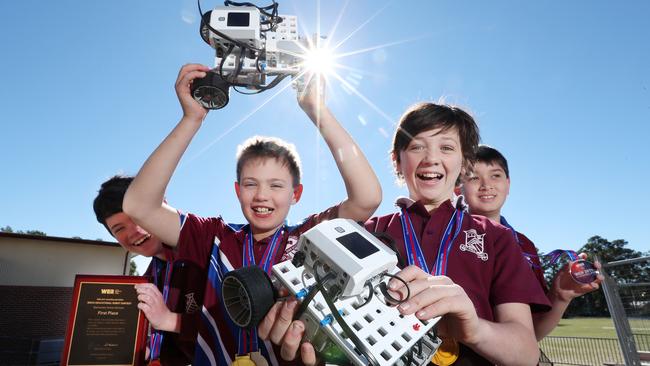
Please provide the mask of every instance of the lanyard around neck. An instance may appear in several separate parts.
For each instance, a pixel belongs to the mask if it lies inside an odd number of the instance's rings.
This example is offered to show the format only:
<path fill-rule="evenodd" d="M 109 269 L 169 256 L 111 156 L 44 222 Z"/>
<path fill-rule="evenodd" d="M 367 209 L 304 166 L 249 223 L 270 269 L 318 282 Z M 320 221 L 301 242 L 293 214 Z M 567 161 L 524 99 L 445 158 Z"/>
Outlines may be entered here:
<path fill-rule="evenodd" d="M 160 351 L 164 335 L 162 331 L 154 329 L 152 329 L 152 335 L 150 341 L 150 349 L 151 355 L 150 359 L 153 360 L 158 359 L 160 355 Z M 171 261 L 165 262 L 165 273 L 163 283 L 163 290 L 162 295 L 166 307 L 169 294 L 170 284 L 173 264 Z M 165 261 L 153 256 L 152 262 L 153 260 L 154 283 L 157 288 L 159 283 L 158 276 L 159 267 Z"/>
<path fill-rule="evenodd" d="M 439 246 L 437 255 L 430 272 L 425 259 L 416 233 L 409 215 L 406 209 L 402 208 L 400 217 L 401 221 L 405 247 L 409 265 L 416 265 L 428 273 L 435 275 L 445 275 L 447 270 L 447 264 L 451 248 L 462 227 L 462 223 L 464 216 L 464 211 L 455 209 L 453 214 L 445 230 Z"/>
<path fill-rule="evenodd" d="M 257 329 L 253 328 L 249 330 L 238 328 L 238 354 L 241 355 L 252 352 L 256 352 L 259 348 L 258 341 Z M 284 228 L 283 224 L 274 234 L 261 259 L 260 266 L 269 275 L 279 248 L 279 244 Z M 244 243 L 242 257 L 242 264 L 244 267 L 257 265 L 255 258 L 254 247 L 254 240 L 251 228 L 249 226 Z"/>

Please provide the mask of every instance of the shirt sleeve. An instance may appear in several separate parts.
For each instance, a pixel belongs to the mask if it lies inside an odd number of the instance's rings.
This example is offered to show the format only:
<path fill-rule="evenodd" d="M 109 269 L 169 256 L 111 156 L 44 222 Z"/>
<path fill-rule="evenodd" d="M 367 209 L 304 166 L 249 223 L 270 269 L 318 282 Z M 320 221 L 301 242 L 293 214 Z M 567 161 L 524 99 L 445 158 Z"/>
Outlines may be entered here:
<path fill-rule="evenodd" d="M 542 311 L 548 311 L 550 308 L 550 303 L 547 298 L 530 268 L 512 234 L 502 227 L 493 226 L 492 228 L 495 232 L 496 238 L 494 245 L 496 252 L 494 274 L 492 282 L 492 289 L 490 293 L 490 300 L 493 305 L 508 303 L 525 303 L 530 305 L 533 312 Z"/>
<path fill-rule="evenodd" d="M 181 222 L 181 231 L 179 237 L 177 248 L 177 259 L 188 261 L 195 263 L 203 269 L 207 269 L 212 247 L 216 239 L 222 237 L 224 231 L 227 227 L 221 217 L 215 217 L 207 218 L 201 217 L 191 214 L 179 214 Z"/>

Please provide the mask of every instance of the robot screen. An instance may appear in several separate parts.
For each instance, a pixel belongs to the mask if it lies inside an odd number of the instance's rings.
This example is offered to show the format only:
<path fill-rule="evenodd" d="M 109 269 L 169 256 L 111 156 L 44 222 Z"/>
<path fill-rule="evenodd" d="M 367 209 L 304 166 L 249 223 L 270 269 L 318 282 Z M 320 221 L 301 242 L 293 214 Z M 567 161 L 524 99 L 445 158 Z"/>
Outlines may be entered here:
<path fill-rule="evenodd" d="M 246 12 L 230 12 L 228 13 L 227 22 L 227 26 L 230 27 L 248 27 L 250 24 L 250 13 Z"/>
<path fill-rule="evenodd" d="M 380 250 L 378 248 L 367 240 L 361 235 L 357 232 L 352 232 L 342 236 L 335 239 L 339 242 L 359 259 L 363 259 L 374 253 L 378 252 Z"/>

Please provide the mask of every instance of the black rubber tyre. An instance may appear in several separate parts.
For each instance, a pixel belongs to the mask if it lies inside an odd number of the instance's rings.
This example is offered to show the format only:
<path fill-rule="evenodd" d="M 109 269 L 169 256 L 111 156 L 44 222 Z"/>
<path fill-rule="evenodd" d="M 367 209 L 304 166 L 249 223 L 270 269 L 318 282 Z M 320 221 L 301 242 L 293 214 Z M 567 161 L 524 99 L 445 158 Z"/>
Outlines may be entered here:
<path fill-rule="evenodd" d="M 203 78 L 193 80 L 190 88 L 193 98 L 199 102 L 204 108 L 212 110 L 220 109 L 226 106 L 229 101 L 229 92 L 230 84 L 222 78 L 217 72 L 209 71 L 205 77 Z"/>
<path fill-rule="evenodd" d="M 268 312 L 275 302 L 275 295 L 272 283 L 267 274 L 260 268 L 256 266 L 248 266 L 227 273 L 224 277 L 222 285 L 222 298 L 224 306 L 231 320 L 238 326 L 244 328 L 252 328 L 257 326 Z"/>

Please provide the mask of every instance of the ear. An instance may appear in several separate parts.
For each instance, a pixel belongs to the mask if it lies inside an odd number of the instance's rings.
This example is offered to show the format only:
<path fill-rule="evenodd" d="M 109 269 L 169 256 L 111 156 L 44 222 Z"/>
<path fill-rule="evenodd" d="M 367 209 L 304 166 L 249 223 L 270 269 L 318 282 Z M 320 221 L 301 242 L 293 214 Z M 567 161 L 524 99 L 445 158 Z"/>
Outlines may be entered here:
<path fill-rule="evenodd" d="M 402 176 L 401 169 L 401 165 L 399 161 L 399 157 L 397 152 L 393 151 L 391 153 L 391 159 L 394 170 L 397 176 L 400 177 Z"/>
<path fill-rule="evenodd" d="M 507 178 L 506 181 L 507 182 L 506 185 L 506 195 L 510 194 L 509 193 L 510 187 L 510 178 Z"/>
<path fill-rule="evenodd" d="M 295 187 L 294 186 L 293 192 L 292 205 L 297 203 L 300 199 L 303 191 L 303 186 L 304 185 L 300 184 Z"/>
<path fill-rule="evenodd" d="M 236 193 L 238 200 L 240 197 L 240 186 L 238 182 L 235 182 L 234 184 Z"/>

